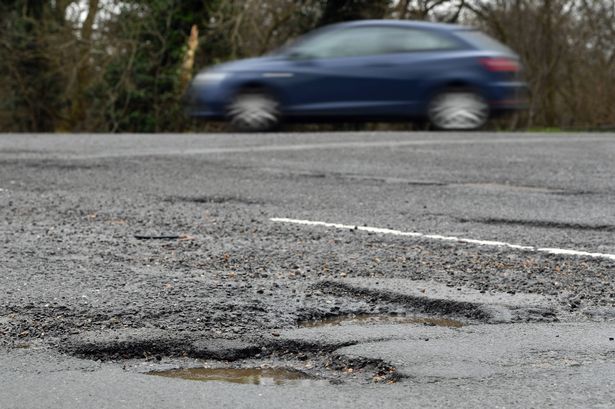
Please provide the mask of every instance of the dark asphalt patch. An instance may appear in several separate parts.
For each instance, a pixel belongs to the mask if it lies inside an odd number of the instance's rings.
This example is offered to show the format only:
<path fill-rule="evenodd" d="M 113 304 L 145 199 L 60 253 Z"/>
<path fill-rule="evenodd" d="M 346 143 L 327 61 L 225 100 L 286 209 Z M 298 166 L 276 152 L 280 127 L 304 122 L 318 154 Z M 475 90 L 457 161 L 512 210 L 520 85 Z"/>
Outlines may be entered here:
<path fill-rule="evenodd" d="M 329 178 L 336 181 L 354 181 L 381 184 L 400 184 L 412 186 L 444 186 L 448 183 L 426 180 L 420 180 L 403 178 L 370 176 L 371 175 L 352 174 L 332 173 L 328 174 L 322 173 L 301 173 L 300 176 L 310 178 Z"/>
<path fill-rule="evenodd" d="M 398 177 L 388 177 L 348 173 L 326 172 L 297 172 L 290 169 L 268 169 L 263 173 L 273 174 L 285 178 L 324 179 L 328 179 L 335 181 L 363 182 L 381 184 L 400 184 L 410 186 L 425 187 L 466 188 L 475 188 L 475 189 L 527 194 L 529 193 L 568 196 L 583 196 L 600 194 L 599 192 L 580 190 L 569 190 L 535 186 L 529 186 L 489 182 L 448 182 L 442 181 L 413 179 Z"/>
<path fill-rule="evenodd" d="M 505 192 L 522 193 L 526 194 L 530 193 L 543 194 L 564 194 L 568 192 L 565 190 L 547 187 L 535 186 L 519 185 L 504 183 L 499 183 L 488 181 L 490 182 L 478 182 L 456 183 L 451 183 L 447 186 L 456 187 L 473 188 L 483 190 L 487 190 L 499 192 Z"/>
<path fill-rule="evenodd" d="M 454 298 L 449 296 L 440 298 L 397 292 L 388 289 L 368 288 L 346 283 L 342 281 L 322 281 L 314 286 L 325 293 L 335 295 L 339 297 L 354 297 L 365 300 L 370 303 L 375 304 L 401 305 L 409 312 L 441 317 L 460 318 L 486 323 L 521 322 L 551 322 L 558 321 L 557 313 L 554 308 L 543 306 L 534 306 L 491 304 L 478 301 L 474 302 Z"/>
<path fill-rule="evenodd" d="M 250 358 L 261 358 L 269 356 L 292 356 L 300 354 L 328 354 L 342 347 L 352 345 L 352 342 L 336 342 L 332 343 L 279 339 L 274 336 L 247 336 L 245 341 L 236 339 L 218 338 L 207 332 L 181 331 L 172 331 L 149 328 L 134 329 L 87 331 L 64 337 L 58 344 L 58 349 L 62 352 L 81 358 L 107 361 L 111 360 L 140 359 L 159 356 L 176 357 L 185 357 L 223 361 L 235 361 Z"/>
<path fill-rule="evenodd" d="M 359 315 L 339 316 L 331 317 L 318 320 L 305 321 L 299 323 L 299 327 L 306 328 L 332 327 L 350 325 L 375 325 L 398 324 L 417 324 L 431 326 L 439 326 L 455 328 L 461 328 L 464 324 L 459 321 L 443 318 L 420 317 L 403 315 L 360 314 Z"/>
<path fill-rule="evenodd" d="M 570 190 L 572 191 L 567 191 L 551 192 L 550 194 L 554 195 L 563 196 L 572 196 L 570 197 L 579 196 L 591 196 L 608 195 L 608 192 L 591 191 L 585 190 Z"/>
<path fill-rule="evenodd" d="M 401 304 L 412 311 L 418 313 L 459 317 L 480 321 L 487 322 L 492 318 L 491 314 L 483 309 L 483 305 L 467 302 L 460 301 L 431 299 L 402 294 L 397 294 L 386 291 L 381 291 L 353 286 L 337 281 L 324 281 L 315 286 L 325 293 L 339 296 L 364 298 L 368 300 L 372 303 Z"/>
<path fill-rule="evenodd" d="M 185 333 L 174 333 L 151 329 L 141 329 L 129 331 L 97 331 L 84 333 L 64 338 L 59 347 L 60 351 L 81 358 L 98 360 L 149 359 L 164 356 L 188 356 L 193 358 L 232 361 L 253 357 L 261 353 L 261 346 L 235 340 L 211 338 L 211 334 Z"/>
<path fill-rule="evenodd" d="M 517 226 L 554 229 L 573 230 L 598 231 L 605 232 L 615 232 L 615 226 L 611 225 L 595 225 L 575 223 L 570 223 L 550 221 L 528 220 L 503 219 L 493 218 L 475 218 L 471 219 L 467 218 L 456 218 L 455 220 L 461 223 L 478 223 L 490 225 L 500 225 Z"/>
<path fill-rule="evenodd" d="M 430 180 L 423 180 L 395 177 L 387 177 L 368 175 L 364 175 L 356 173 L 326 172 L 294 171 L 296 170 L 281 168 L 253 169 L 267 175 L 273 175 L 280 178 L 301 179 L 328 179 L 334 182 L 344 181 L 349 182 L 362 182 L 378 184 L 400 184 L 412 186 L 447 186 L 448 182 L 442 182 Z"/>
<path fill-rule="evenodd" d="M 165 199 L 166 202 L 175 203 L 179 203 L 183 202 L 186 203 L 209 204 L 232 204 L 255 205 L 261 205 L 265 203 L 262 201 L 236 196 L 172 196 Z"/>
<path fill-rule="evenodd" d="M 2 148 L 4 149 L 0 149 L 0 154 L 12 155 L 27 154 L 39 154 L 45 152 L 41 150 L 22 149 Z"/>
<path fill-rule="evenodd" d="M 4 160 L 0 161 L 1 165 L 6 165 L 23 167 L 31 169 L 44 170 L 67 171 L 100 170 L 105 170 L 110 168 L 109 163 L 99 163 L 82 160 L 60 160 L 23 159 L 19 160 Z"/>

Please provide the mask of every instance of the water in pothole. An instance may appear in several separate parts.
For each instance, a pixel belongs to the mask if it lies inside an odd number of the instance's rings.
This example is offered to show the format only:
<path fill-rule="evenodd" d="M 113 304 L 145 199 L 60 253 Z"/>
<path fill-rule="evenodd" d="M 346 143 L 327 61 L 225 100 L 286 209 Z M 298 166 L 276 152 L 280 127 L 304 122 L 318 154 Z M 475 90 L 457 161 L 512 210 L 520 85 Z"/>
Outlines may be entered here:
<path fill-rule="evenodd" d="M 313 320 L 300 322 L 299 326 L 305 328 L 331 327 L 335 326 L 356 325 L 375 325 L 398 324 L 421 324 L 425 325 L 458 328 L 462 327 L 464 324 L 459 321 L 443 318 L 421 317 L 402 315 L 385 315 L 363 314 L 353 315 L 331 317 L 319 320 Z"/>
<path fill-rule="evenodd" d="M 223 382 L 239 384 L 261 385 L 265 386 L 276 385 L 290 385 L 311 386 L 319 384 L 326 384 L 326 381 L 313 378 L 301 372 L 287 369 L 276 368 L 188 368 L 165 371 L 150 372 L 151 375 L 188 380 L 208 382 Z"/>

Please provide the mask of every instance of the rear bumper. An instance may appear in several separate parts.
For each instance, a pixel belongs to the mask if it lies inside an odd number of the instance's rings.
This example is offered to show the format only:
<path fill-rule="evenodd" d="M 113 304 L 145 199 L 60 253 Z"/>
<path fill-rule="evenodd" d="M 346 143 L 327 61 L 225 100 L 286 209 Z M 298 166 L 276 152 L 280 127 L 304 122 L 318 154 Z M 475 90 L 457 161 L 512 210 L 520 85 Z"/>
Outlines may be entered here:
<path fill-rule="evenodd" d="M 529 107 L 530 93 L 527 84 L 523 82 L 506 82 L 504 83 L 497 83 L 490 87 L 488 94 L 489 102 L 491 109 L 494 113 L 503 112 L 527 110 Z"/>

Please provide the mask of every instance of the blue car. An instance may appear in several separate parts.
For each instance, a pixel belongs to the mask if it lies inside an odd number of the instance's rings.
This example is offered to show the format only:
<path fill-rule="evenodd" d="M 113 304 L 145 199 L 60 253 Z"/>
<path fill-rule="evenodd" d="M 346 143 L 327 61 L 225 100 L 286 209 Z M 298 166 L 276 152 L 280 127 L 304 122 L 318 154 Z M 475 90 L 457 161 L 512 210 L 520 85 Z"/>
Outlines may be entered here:
<path fill-rule="evenodd" d="M 526 84 L 522 79 L 522 68 L 518 56 L 507 47 L 477 30 L 457 25 L 393 20 L 372 20 L 337 24 L 313 31 L 287 47 L 267 56 L 222 64 L 201 72 L 194 78 L 186 97 L 189 115 L 212 120 L 227 120 L 239 131 L 266 131 L 274 129 L 283 122 L 384 121 L 404 121 L 429 122 L 433 128 L 441 130 L 474 130 L 483 127 L 491 117 L 507 112 L 522 109 L 526 106 Z"/>

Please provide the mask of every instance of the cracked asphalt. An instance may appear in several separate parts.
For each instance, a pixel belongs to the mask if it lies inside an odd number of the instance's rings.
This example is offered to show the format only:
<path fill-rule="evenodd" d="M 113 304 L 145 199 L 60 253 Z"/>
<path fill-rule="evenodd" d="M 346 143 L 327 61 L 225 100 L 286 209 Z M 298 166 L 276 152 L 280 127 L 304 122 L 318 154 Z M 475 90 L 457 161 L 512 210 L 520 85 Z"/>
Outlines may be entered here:
<path fill-rule="evenodd" d="M 440 406 L 473 407 L 610 407 L 615 381 L 615 260 L 604 257 L 557 255 L 517 249 L 273 222 L 272 218 L 309 220 L 611 255 L 615 254 L 615 134 L 395 133 L 373 132 L 313 134 L 109 135 L 0 135 L 0 369 L 0 406 L 9 408 L 52 407 L 140 407 L 201 407 L 205 398 L 221 407 L 374 407 Z M 205 365 L 230 367 L 267 366 L 292 368 L 329 381 L 330 385 L 263 387 L 164 379 L 142 374 L 152 370 Z M 385 321 L 300 328 L 316 320 L 367 315 L 384 317 Z M 432 327 L 436 319 L 453 319 L 463 324 L 462 328 Z M 392 315 L 417 318 L 410 324 L 385 322 Z M 465 344 L 462 354 L 450 353 Z"/>

